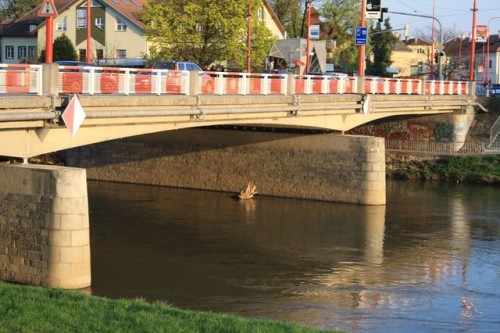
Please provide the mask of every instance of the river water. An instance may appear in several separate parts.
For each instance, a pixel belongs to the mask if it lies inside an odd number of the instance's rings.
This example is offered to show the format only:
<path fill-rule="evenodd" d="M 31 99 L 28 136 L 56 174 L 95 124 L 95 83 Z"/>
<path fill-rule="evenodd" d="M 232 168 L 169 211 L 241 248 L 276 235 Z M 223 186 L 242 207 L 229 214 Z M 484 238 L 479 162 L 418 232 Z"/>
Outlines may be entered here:
<path fill-rule="evenodd" d="M 387 182 L 387 206 L 367 206 L 256 196 L 253 200 L 237 201 L 227 193 L 101 182 L 88 182 L 89 194 L 92 264 L 92 294 L 116 298 L 144 298 L 151 301 L 160 300 L 180 308 L 230 313 L 252 318 L 295 321 L 312 327 L 362 332 L 500 332 L 500 188 L 424 183 Z"/>

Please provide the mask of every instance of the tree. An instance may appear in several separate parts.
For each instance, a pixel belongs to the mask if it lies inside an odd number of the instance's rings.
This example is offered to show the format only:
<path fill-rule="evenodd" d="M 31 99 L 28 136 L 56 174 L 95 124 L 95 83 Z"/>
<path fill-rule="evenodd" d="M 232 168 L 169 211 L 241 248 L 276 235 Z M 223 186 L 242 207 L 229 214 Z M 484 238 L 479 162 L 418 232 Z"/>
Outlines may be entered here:
<path fill-rule="evenodd" d="M 392 50 L 398 39 L 392 32 L 392 28 L 389 19 L 385 19 L 384 24 L 385 28 L 383 30 L 381 23 L 377 22 L 375 28 L 371 27 L 369 35 L 370 37 L 370 44 L 372 48 L 373 56 L 373 62 L 368 60 L 367 70 L 367 74 L 385 77 L 389 76 L 387 70 L 387 69 L 392 63 L 391 58 Z"/>
<path fill-rule="evenodd" d="M 179 59 L 195 61 L 204 67 L 216 61 L 229 61 L 232 66 L 243 67 L 246 61 L 247 40 L 246 39 L 249 3 L 245 1 L 233 0 L 205 0 L 189 1 L 165 0 L 161 2 L 149 1 L 145 4 L 141 16 L 141 20 L 148 23 L 145 29 L 146 39 L 151 43 L 149 60 L 153 61 L 161 59 Z M 251 44 L 251 55 L 254 68 L 263 66 L 265 57 L 273 42 L 271 32 L 265 27 L 265 23 L 257 19 L 257 14 L 261 4 L 261 0 L 251 0 L 252 15 Z"/>
<path fill-rule="evenodd" d="M 64 32 L 63 34 L 55 39 L 53 44 L 54 56 L 54 61 L 65 60 L 77 60 L 78 56 L 77 52 L 71 41 Z"/>
<path fill-rule="evenodd" d="M 0 22 L 3 22 L 5 20 L 15 20 L 19 18 L 40 4 L 40 0 L 0 0 Z"/>
<path fill-rule="evenodd" d="M 78 56 L 77 52 L 70 39 L 64 33 L 54 40 L 53 47 L 53 61 L 68 60 L 74 61 L 78 60 Z M 45 62 L 46 56 L 46 50 L 42 50 L 39 58 L 39 62 Z"/>
<path fill-rule="evenodd" d="M 360 24 L 360 1 L 354 0 L 325 0 L 322 8 L 320 12 L 325 21 L 323 30 L 328 37 L 336 41 L 336 46 L 333 51 L 331 61 L 338 67 L 346 69 L 352 69 L 356 68 L 358 56 L 358 49 L 354 44 L 354 38 L 355 28 Z"/>
<path fill-rule="evenodd" d="M 305 8 L 305 0 L 268 0 L 268 2 L 272 8 L 276 15 L 278 19 L 281 23 L 285 29 L 289 37 L 294 38 L 301 37 L 301 25 L 303 21 L 303 13 L 301 8 Z"/>

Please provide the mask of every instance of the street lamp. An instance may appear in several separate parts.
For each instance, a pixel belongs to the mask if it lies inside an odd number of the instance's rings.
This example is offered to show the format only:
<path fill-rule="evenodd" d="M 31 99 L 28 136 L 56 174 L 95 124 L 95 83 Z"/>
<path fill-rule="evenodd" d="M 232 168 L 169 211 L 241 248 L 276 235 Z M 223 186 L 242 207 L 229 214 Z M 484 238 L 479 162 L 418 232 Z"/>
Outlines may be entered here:
<path fill-rule="evenodd" d="M 487 27 L 487 55 L 488 59 L 485 68 L 486 66 L 486 83 L 488 83 L 490 78 L 490 50 L 489 46 L 490 40 L 490 31 L 489 27 L 492 20 L 496 19 L 500 19 L 500 17 L 493 17 L 489 19 Z"/>
<path fill-rule="evenodd" d="M 439 24 L 440 32 L 440 43 L 443 48 L 444 46 L 444 37 L 442 25 L 440 21 L 441 20 L 439 20 L 433 16 L 416 14 L 404 13 L 400 12 L 388 11 L 389 12 L 395 14 L 413 16 L 419 17 L 430 18 L 434 20 Z M 438 76 L 439 80 L 443 80 L 442 65 L 441 57 L 439 57 L 438 60 Z M 434 41 L 431 42 L 434 43 Z"/>

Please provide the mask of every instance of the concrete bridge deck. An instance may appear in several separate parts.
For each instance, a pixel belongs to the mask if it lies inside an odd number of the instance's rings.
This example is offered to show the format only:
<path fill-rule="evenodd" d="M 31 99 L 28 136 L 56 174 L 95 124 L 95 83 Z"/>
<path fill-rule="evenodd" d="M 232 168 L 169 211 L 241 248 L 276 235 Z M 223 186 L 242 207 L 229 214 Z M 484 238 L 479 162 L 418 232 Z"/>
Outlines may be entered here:
<path fill-rule="evenodd" d="M 61 118 L 61 116 L 69 102 L 71 96 L 7 96 L 0 99 L 0 139 L 3 144 L 0 147 L 0 155 L 27 158 L 46 153 L 104 141 L 138 135 L 179 129 L 220 125 L 250 125 L 324 129 L 344 132 L 361 125 L 382 118 L 405 115 L 414 116 L 458 112 L 464 112 L 475 104 L 475 96 L 465 95 L 371 95 L 355 94 L 327 95 L 316 95 L 208 95 L 186 96 L 182 95 L 170 96 L 118 96 L 114 95 L 92 96 L 80 95 L 78 99 L 85 113 L 85 119 L 75 136 L 71 135 Z M 371 108 L 362 108 L 367 98 L 371 99 Z"/>

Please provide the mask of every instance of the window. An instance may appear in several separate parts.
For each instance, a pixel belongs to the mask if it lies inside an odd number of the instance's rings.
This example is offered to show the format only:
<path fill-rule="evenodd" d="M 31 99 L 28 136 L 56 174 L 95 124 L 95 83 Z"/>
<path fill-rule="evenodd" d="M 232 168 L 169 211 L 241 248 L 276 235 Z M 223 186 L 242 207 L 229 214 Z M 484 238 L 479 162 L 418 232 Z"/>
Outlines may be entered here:
<path fill-rule="evenodd" d="M 202 24 L 198 23 L 197 22 L 195 27 L 196 31 L 200 32 L 204 31 L 204 28 Z"/>
<path fill-rule="evenodd" d="M 6 46 L 5 51 L 6 59 L 14 59 L 14 46 Z"/>
<path fill-rule="evenodd" d="M 29 46 L 28 49 L 28 54 L 29 58 L 36 58 L 36 47 L 34 46 Z"/>
<path fill-rule="evenodd" d="M 127 51 L 123 49 L 117 49 L 116 52 L 116 58 L 119 59 L 126 59 L 127 57 Z"/>
<path fill-rule="evenodd" d="M 258 11 L 258 17 L 262 22 L 265 19 L 264 8 L 262 7 L 260 7 Z"/>
<path fill-rule="evenodd" d="M 86 49 L 79 49 L 79 60 L 81 61 L 85 61 L 86 59 Z"/>
<path fill-rule="evenodd" d="M 56 27 L 57 31 L 66 31 L 67 29 L 67 19 L 66 15 L 63 19 L 58 22 Z"/>
<path fill-rule="evenodd" d="M 18 59 L 21 59 L 26 58 L 27 53 L 27 49 L 26 46 L 18 46 Z"/>
<path fill-rule="evenodd" d="M 103 53 L 103 49 L 97 49 L 95 50 L 96 54 L 96 58 L 98 59 L 102 59 L 104 58 Z"/>
<path fill-rule="evenodd" d="M 86 29 L 87 13 L 86 9 L 77 9 L 77 29 Z"/>
<path fill-rule="evenodd" d="M 119 31 L 126 31 L 127 27 L 126 22 L 123 20 L 119 18 L 117 18 L 116 30 Z"/>
<path fill-rule="evenodd" d="M 29 30 L 30 32 L 36 29 L 37 25 L 33 24 L 30 24 L 29 26 Z"/>
<path fill-rule="evenodd" d="M 103 30 L 104 30 L 104 18 L 96 18 L 95 21 L 95 26 L 100 29 Z"/>

